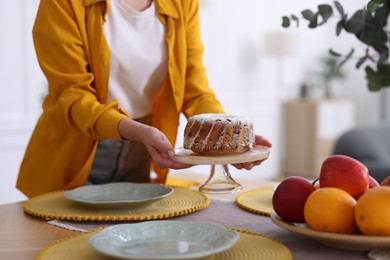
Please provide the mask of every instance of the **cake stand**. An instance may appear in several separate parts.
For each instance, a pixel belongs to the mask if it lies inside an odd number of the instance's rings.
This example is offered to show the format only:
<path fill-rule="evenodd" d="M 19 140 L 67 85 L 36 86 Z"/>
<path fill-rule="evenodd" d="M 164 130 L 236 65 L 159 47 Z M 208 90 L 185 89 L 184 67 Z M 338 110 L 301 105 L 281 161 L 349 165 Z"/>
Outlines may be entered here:
<path fill-rule="evenodd" d="M 219 194 L 236 192 L 242 189 L 242 185 L 235 181 L 230 174 L 228 165 L 255 161 L 267 159 L 270 152 L 270 148 L 265 146 L 256 146 L 252 149 L 243 153 L 228 155 L 204 155 L 195 153 L 190 150 L 182 148 L 176 148 L 174 160 L 183 163 L 197 165 L 211 165 L 210 175 L 206 182 L 199 187 L 199 191 L 206 193 Z"/>

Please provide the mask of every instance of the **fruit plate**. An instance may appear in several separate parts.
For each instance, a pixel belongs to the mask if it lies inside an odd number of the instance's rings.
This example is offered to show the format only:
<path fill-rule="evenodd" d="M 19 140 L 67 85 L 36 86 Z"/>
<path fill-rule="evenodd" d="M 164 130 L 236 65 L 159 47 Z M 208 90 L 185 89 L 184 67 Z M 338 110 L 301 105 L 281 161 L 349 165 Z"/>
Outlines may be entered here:
<path fill-rule="evenodd" d="M 84 205 L 103 208 L 136 208 L 145 207 L 155 202 L 168 196 L 174 192 L 173 188 L 158 184 L 140 183 L 128 183 L 122 182 L 120 183 L 112 183 L 96 185 L 90 185 L 84 186 L 71 190 L 65 192 L 64 195 L 67 199 L 78 203 Z"/>
<path fill-rule="evenodd" d="M 239 233 L 219 225 L 203 222 L 162 221 L 148 221 L 134 224 L 120 224 L 109 227 L 90 237 L 89 242 L 92 248 L 104 255 L 124 259 L 188 259 L 201 258 L 211 256 L 231 248 L 239 240 Z"/>
<path fill-rule="evenodd" d="M 252 161 L 263 160 L 268 158 L 270 152 L 270 148 L 266 146 L 262 146 L 256 145 L 251 150 L 243 152 L 243 153 L 227 155 L 207 155 L 197 154 L 192 151 L 188 149 L 180 148 L 175 148 L 175 156 L 173 159 L 178 162 L 189 164 L 200 165 L 206 165 L 215 164 L 213 165 L 222 164 L 231 164 L 248 162 Z"/>
<path fill-rule="evenodd" d="M 297 234 L 312 238 L 328 246 L 343 249 L 361 251 L 368 251 L 376 249 L 390 249 L 390 236 L 367 236 L 359 234 L 337 234 L 333 233 L 316 231 L 310 228 L 305 224 L 287 222 L 283 220 L 273 211 L 270 216 L 273 223 L 282 228 Z"/>

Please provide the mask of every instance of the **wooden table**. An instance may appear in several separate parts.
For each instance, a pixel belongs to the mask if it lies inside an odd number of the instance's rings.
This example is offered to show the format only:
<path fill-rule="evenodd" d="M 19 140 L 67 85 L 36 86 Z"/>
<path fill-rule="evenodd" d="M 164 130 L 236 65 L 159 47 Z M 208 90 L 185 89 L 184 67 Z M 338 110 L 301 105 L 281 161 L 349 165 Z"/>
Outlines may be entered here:
<path fill-rule="evenodd" d="M 284 230 L 273 224 L 269 218 L 244 211 L 236 206 L 234 201 L 236 196 L 241 193 L 226 195 L 210 195 L 211 203 L 209 207 L 203 210 L 190 214 L 174 218 L 178 220 L 189 221 L 195 221 L 204 220 L 243 229 L 248 229 L 274 238 L 282 242 L 289 247 L 292 252 L 295 259 L 331 259 L 368 259 L 366 252 L 361 252 L 342 250 L 325 246 L 317 242 Z M 48 224 L 44 219 L 33 217 L 23 212 L 23 202 L 15 203 L 0 205 L 0 259 L 34 259 L 37 253 L 46 246 L 55 241 L 64 238 L 80 234 L 79 232 L 64 229 Z M 240 180 L 244 187 L 243 192 L 256 188 L 273 185 L 275 183 L 259 181 Z"/>
<path fill-rule="evenodd" d="M 35 255 L 43 248 L 52 242 L 59 239 L 76 235 L 78 232 L 71 231 L 63 229 L 47 224 L 45 220 L 33 217 L 25 213 L 22 206 L 23 202 L 19 202 L 4 205 L 0 205 L 0 259 L 34 259 Z"/>

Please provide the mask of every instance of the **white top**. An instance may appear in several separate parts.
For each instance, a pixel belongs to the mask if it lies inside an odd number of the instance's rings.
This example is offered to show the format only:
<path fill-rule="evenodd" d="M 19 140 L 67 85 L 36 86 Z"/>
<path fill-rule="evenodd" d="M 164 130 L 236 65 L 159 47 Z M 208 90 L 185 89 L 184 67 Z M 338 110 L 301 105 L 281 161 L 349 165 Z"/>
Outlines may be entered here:
<path fill-rule="evenodd" d="M 167 52 L 165 40 L 165 28 L 162 23 L 158 20 L 154 0 L 149 8 L 141 12 L 135 10 L 131 8 L 127 0 L 113 0 L 107 15 L 107 21 L 103 28 L 109 45 L 111 50 L 111 59 L 109 81 L 109 87 L 108 102 L 118 100 L 121 108 L 126 109 L 134 119 L 143 117 L 151 113 L 154 99 L 161 86 L 167 72 Z"/>

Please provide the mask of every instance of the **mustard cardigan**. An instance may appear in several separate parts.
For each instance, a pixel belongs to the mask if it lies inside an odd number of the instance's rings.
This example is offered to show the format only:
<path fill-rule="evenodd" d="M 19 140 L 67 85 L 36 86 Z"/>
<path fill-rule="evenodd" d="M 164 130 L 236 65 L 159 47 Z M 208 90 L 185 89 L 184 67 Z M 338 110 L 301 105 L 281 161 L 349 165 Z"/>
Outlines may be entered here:
<path fill-rule="evenodd" d="M 117 125 L 121 118 L 132 116 L 118 108 L 118 102 L 107 103 L 108 83 L 110 64 L 110 51 L 103 33 L 103 26 L 109 5 L 109 0 L 41 0 L 33 29 L 33 38 L 38 61 L 48 81 L 48 94 L 43 103 L 43 111 L 34 130 L 22 161 L 16 187 L 29 197 L 56 190 L 74 188 L 85 184 L 94 158 L 98 139 L 121 139 Z M 200 37 L 200 29 L 197 0 L 155 0 L 159 19 L 166 27 L 166 42 L 168 49 L 168 74 L 153 105 L 152 124 L 163 132 L 174 147 L 177 133 L 180 113 L 184 113 L 186 117 L 196 114 L 208 112 L 213 113 L 224 113 L 223 108 L 209 87 L 202 60 L 203 46 Z M 164 183 L 169 169 L 160 169 L 154 166 L 159 182 Z"/>

